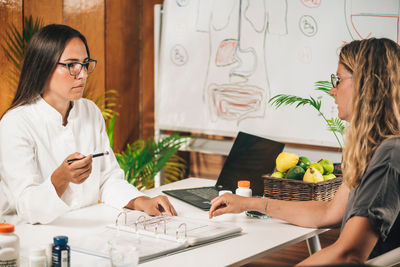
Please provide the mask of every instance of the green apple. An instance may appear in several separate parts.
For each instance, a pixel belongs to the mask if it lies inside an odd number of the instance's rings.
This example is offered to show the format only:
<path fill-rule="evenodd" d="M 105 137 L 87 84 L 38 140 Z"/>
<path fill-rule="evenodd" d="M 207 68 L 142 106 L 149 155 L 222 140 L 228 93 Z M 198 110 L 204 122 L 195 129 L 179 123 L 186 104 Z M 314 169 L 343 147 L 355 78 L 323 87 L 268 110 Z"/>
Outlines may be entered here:
<path fill-rule="evenodd" d="M 313 167 L 317 170 L 322 174 L 324 173 L 324 169 L 321 164 L 317 163 L 313 163 L 308 167 Z"/>
<path fill-rule="evenodd" d="M 324 170 L 323 173 L 324 175 L 328 174 L 332 174 L 334 169 L 334 165 L 333 164 L 330 160 L 324 159 L 323 159 L 318 162 L 321 166 L 322 166 Z"/>
<path fill-rule="evenodd" d="M 280 178 L 284 178 L 284 173 L 278 171 L 273 173 L 272 172 L 271 177 Z"/>

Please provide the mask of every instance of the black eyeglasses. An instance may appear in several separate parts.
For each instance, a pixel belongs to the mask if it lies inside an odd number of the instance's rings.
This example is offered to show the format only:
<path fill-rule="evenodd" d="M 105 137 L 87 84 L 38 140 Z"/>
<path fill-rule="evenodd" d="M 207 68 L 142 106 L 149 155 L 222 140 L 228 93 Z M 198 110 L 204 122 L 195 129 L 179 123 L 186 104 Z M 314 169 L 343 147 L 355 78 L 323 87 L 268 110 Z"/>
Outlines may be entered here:
<path fill-rule="evenodd" d="M 83 67 L 84 68 L 88 75 L 89 74 L 93 72 L 96 66 L 97 62 L 98 61 L 93 59 L 89 59 L 83 63 L 78 62 L 64 63 L 59 62 L 56 64 L 61 65 L 67 67 L 68 71 L 71 76 L 75 76 L 79 75 Z"/>
<path fill-rule="evenodd" d="M 342 77 L 340 77 L 336 74 L 331 74 L 331 83 L 333 87 L 337 87 L 342 79 L 351 78 L 352 76 L 353 75 Z"/>

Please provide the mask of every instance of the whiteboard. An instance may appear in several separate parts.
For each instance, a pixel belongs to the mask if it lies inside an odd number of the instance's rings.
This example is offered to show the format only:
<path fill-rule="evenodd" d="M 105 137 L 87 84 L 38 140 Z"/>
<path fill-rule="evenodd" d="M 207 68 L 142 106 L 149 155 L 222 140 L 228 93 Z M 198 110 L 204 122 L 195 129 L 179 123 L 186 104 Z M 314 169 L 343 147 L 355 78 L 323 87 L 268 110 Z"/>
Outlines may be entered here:
<path fill-rule="evenodd" d="M 155 125 L 159 129 L 186 131 L 227 136 L 235 136 L 239 130 L 285 142 L 338 147 L 335 137 L 327 128 L 323 119 L 314 108 L 306 106 L 297 108 L 293 105 L 275 109 L 267 102 L 271 97 L 280 94 L 289 94 L 304 97 L 312 96 L 323 101 L 321 110 L 327 118 L 337 118 L 337 109 L 333 98 L 315 90 L 315 81 L 330 80 L 330 73 L 336 73 L 338 54 L 342 45 L 353 40 L 371 37 L 386 37 L 399 42 L 399 0 L 165 0 L 163 8 L 158 76 L 156 87 L 156 108 Z"/>

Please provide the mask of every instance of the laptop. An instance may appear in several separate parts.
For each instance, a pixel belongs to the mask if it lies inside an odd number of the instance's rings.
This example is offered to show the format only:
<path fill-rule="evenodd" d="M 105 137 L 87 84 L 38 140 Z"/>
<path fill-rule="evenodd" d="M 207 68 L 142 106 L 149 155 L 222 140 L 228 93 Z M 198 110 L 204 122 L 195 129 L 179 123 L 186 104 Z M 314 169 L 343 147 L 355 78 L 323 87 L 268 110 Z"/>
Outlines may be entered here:
<path fill-rule="evenodd" d="M 284 144 L 276 141 L 249 134 L 244 132 L 239 132 L 235 140 L 228 156 L 226 159 L 215 186 L 209 187 L 203 187 L 169 190 L 164 190 L 162 192 L 204 210 L 209 210 L 211 206 L 210 201 L 217 196 L 220 190 L 229 190 L 235 192 L 239 180 L 249 180 L 253 196 L 262 196 L 264 191 L 263 181 L 261 177 L 263 174 L 272 173 L 275 167 L 275 162 L 278 155 L 284 149 Z"/>

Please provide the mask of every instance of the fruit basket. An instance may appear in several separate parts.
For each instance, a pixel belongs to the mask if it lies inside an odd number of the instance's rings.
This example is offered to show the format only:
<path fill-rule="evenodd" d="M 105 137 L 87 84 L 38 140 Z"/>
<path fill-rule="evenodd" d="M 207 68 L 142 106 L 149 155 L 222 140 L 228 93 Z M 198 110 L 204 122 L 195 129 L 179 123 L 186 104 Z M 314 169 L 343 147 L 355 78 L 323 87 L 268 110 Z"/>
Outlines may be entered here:
<path fill-rule="evenodd" d="M 337 177 L 333 179 L 327 181 L 316 183 L 310 183 L 298 180 L 281 178 L 272 177 L 269 175 L 263 175 L 262 177 L 264 181 L 264 196 L 270 198 L 282 200 L 303 201 L 313 200 L 324 201 L 328 201 L 332 199 L 342 182 L 342 177 Z"/>

